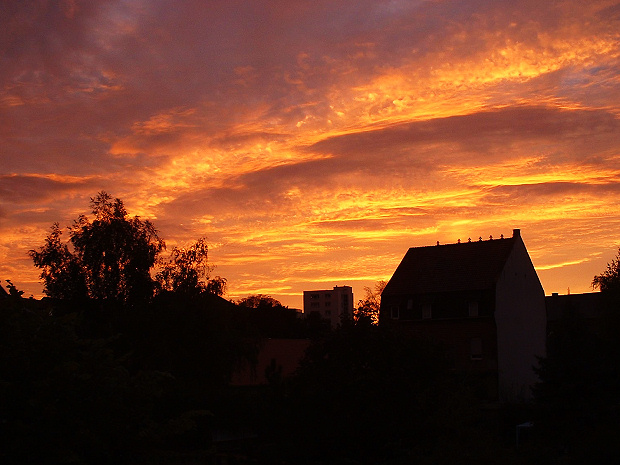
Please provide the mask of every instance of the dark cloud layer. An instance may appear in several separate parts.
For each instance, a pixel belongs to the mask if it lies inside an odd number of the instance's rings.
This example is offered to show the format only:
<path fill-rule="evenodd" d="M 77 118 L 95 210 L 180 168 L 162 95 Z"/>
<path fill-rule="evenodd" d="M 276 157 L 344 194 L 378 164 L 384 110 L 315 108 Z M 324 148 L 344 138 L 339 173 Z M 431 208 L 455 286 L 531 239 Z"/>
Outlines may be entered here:
<path fill-rule="evenodd" d="M 288 200 L 285 194 L 294 187 L 309 193 L 338 183 L 337 179 L 347 175 L 351 186 L 366 186 L 374 184 L 373 177 L 389 176 L 391 186 L 404 185 L 404 180 L 430 176 L 432 172 L 443 169 L 446 165 L 461 166 L 502 163 L 512 158 L 523 157 L 522 153 L 508 148 L 516 141 L 525 143 L 542 139 L 563 141 L 573 140 L 573 145 L 585 147 L 583 151 L 537 162 L 543 167 L 552 163 L 600 164 L 609 162 L 592 157 L 594 150 L 600 150 L 600 145 L 587 150 L 591 137 L 603 142 L 604 147 L 613 148 L 620 129 L 620 121 L 607 111 L 571 111 L 538 107 L 519 107 L 421 122 L 407 123 L 381 129 L 329 138 L 312 145 L 307 150 L 330 157 L 290 164 L 242 174 L 228 180 L 229 187 L 196 190 L 171 204 L 170 210 L 187 207 L 188 202 L 196 206 L 190 210 L 196 213 L 218 213 L 256 208 L 266 198 L 271 202 L 262 208 L 277 210 L 284 207 Z M 438 144 L 445 148 L 455 143 L 463 150 L 455 153 L 442 150 L 428 151 L 425 147 Z M 563 186 L 580 186 L 579 182 L 555 183 L 543 184 L 552 192 Z M 491 158 L 502 147 L 506 148 L 499 159 Z M 515 189 L 515 186 L 504 186 L 497 189 Z M 583 189 L 591 189 L 585 183 Z"/>
<path fill-rule="evenodd" d="M 85 180 L 64 180 L 60 181 L 39 176 L 17 175 L 4 176 L 0 175 L 0 201 L 19 204 L 38 203 L 42 201 L 49 200 L 60 194 L 72 191 L 77 191 L 93 184 Z"/>
<path fill-rule="evenodd" d="M 613 113 L 603 110 L 577 110 L 569 111 L 555 108 L 523 106 L 497 110 L 485 111 L 463 116 L 456 116 L 420 122 L 404 123 L 385 128 L 329 138 L 312 145 L 309 150 L 320 153 L 353 158 L 364 155 L 374 157 L 384 154 L 397 154 L 413 146 L 436 143 L 456 143 L 468 150 L 475 149 L 482 155 L 487 144 L 503 143 L 507 140 L 515 140 L 543 138 L 549 139 L 582 138 L 586 135 L 615 136 L 620 130 L 620 121 Z"/>

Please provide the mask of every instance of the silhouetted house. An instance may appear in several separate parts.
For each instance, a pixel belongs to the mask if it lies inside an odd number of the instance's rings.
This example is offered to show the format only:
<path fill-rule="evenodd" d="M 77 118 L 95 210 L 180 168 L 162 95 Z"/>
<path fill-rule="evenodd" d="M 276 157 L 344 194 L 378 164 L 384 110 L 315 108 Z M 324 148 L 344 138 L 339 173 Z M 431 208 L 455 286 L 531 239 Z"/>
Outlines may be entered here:
<path fill-rule="evenodd" d="M 516 228 L 511 238 L 432 246 L 410 248 L 382 293 L 380 319 L 380 324 L 396 324 L 409 329 L 420 337 L 426 337 L 444 345 L 455 369 L 478 373 L 481 379 L 486 379 L 488 397 L 504 400 L 526 399 L 531 397 L 531 387 L 537 380 L 532 367 L 538 362 L 536 357 L 545 355 L 546 316 L 544 291 L 519 232 Z"/>
<path fill-rule="evenodd" d="M 353 294 L 351 286 L 336 286 L 331 290 L 316 290 L 303 292 L 304 314 L 318 313 L 322 318 L 330 321 L 332 327 L 338 325 L 343 318 L 351 318 L 353 310 Z"/>

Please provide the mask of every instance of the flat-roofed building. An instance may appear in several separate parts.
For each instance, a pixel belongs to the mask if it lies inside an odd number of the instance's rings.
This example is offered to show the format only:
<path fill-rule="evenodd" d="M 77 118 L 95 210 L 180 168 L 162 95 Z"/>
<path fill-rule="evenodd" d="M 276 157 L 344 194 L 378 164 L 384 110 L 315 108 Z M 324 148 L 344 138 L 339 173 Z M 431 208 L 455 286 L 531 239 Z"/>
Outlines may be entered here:
<path fill-rule="evenodd" d="M 303 292 L 304 314 L 318 313 L 322 318 L 330 321 L 332 327 L 337 326 L 344 318 L 352 318 L 353 314 L 353 292 L 351 286 L 336 286 L 329 290 L 312 290 Z"/>

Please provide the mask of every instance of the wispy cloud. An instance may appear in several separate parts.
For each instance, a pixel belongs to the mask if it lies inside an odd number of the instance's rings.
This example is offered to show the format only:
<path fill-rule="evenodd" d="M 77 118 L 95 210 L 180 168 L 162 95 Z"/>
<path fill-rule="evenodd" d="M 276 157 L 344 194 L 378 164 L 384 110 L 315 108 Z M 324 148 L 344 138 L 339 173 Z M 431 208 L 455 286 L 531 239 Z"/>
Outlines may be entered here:
<path fill-rule="evenodd" d="M 300 305 L 292 296 L 317 283 L 353 281 L 358 286 L 389 277 L 407 247 L 508 233 L 520 226 L 546 286 L 587 290 L 595 261 L 587 257 L 611 258 L 620 239 L 619 227 L 620 117 L 620 9 L 614 0 L 553 2 L 467 0 L 463 2 L 370 0 L 304 2 L 178 1 L 8 2 L 0 8 L 0 274 L 37 294 L 36 273 L 25 252 L 42 241 L 48 226 L 56 220 L 66 224 L 88 208 L 89 198 L 102 189 L 124 199 L 131 213 L 151 218 L 172 245 L 207 235 L 212 244 L 211 256 L 235 296 L 267 291 Z"/>

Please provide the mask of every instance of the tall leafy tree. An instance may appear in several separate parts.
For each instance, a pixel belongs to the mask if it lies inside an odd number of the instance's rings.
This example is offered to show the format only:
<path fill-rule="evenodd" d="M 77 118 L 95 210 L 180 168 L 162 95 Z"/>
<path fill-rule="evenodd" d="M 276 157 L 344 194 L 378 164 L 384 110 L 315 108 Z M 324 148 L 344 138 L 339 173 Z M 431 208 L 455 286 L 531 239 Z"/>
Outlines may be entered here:
<path fill-rule="evenodd" d="M 29 252 L 36 266 L 42 269 L 41 275 L 46 295 L 57 298 L 90 298 L 124 302 L 148 299 L 153 295 L 154 283 L 149 272 L 156 262 L 158 255 L 165 247 L 164 241 L 160 239 L 154 226 L 149 220 L 144 221 L 137 217 L 129 217 L 122 200 L 113 198 L 103 190 L 90 200 L 94 220 L 82 214 L 69 229 L 69 243 L 63 243 L 61 239 L 62 232 L 57 222 L 53 225 L 44 245 L 38 250 L 33 250 Z"/>
<path fill-rule="evenodd" d="M 157 284 L 159 291 L 169 291 L 188 295 L 206 292 L 220 296 L 226 292 L 226 279 L 219 276 L 211 277 L 213 267 L 208 264 L 208 246 L 206 238 L 201 238 L 190 247 L 180 248 L 174 247 L 168 259 L 160 262 L 160 269 L 156 276 Z"/>
<path fill-rule="evenodd" d="M 45 244 L 37 251 L 31 249 L 29 253 L 36 267 L 41 268 L 40 277 L 44 285 L 44 292 L 48 297 L 71 300 L 88 298 L 88 289 L 86 283 L 86 274 L 77 257 L 69 249 L 68 244 L 61 240 L 62 232 L 58 223 L 54 223 L 46 239 Z"/>

